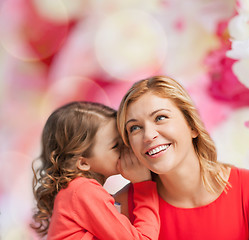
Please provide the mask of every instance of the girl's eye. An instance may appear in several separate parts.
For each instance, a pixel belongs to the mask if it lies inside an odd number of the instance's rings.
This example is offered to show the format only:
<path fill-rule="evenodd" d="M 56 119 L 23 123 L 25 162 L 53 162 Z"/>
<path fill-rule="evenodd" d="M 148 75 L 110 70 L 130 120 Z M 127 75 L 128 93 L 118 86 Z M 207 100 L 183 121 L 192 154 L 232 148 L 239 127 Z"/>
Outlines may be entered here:
<path fill-rule="evenodd" d="M 166 116 L 161 115 L 156 117 L 156 122 L 162 120 L 166 119 Z"/>
<path fill-rule="evenodd" d="M 136 130 L 137 130 L 141 128 L 137 125 L 134 125 L 129 128 L 129 132 L 131 133 Z"/>

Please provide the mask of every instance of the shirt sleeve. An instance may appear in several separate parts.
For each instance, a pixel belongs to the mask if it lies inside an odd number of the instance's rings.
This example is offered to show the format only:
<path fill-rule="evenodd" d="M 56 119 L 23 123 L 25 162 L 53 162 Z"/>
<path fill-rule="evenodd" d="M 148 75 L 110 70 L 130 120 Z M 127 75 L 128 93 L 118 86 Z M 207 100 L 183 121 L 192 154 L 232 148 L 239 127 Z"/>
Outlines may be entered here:
<path fill-rule="evenodd" d="M 160 225 L 158 196 L 155 182 L 149 181 L 134 184 L 134 198 L 135 206 L 134 213 L 136 217 L 133 226 L 128 218 L 117 211 L 114 205 L 114 199 L 99 183 L 92 181 L 87 184 L 82 184 L 73 194 L 73 209 L 77 223 L 80 225 L 99 239 L 117 240 L 146 239 L 158 239 Z"/>

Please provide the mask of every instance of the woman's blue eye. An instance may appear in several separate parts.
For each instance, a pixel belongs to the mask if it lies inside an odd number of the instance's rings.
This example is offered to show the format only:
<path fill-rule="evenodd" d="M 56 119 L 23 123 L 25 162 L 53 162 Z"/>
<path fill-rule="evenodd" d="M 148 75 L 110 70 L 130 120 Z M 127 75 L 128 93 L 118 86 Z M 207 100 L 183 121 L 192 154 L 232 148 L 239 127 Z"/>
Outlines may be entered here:
<path fill-rule="evenodd" d="M 129 130 L 130 132 L 130 133 L 140 128 L 140 127 L 136 125 L 132 125 L 134 126 L 131 126 Z"/>
<path fill-rule="evenodd" d="M 167 117 L 161 115 L 156 117 L 156 121 L 158 121 L 162 120 L 166 118 Z"/>

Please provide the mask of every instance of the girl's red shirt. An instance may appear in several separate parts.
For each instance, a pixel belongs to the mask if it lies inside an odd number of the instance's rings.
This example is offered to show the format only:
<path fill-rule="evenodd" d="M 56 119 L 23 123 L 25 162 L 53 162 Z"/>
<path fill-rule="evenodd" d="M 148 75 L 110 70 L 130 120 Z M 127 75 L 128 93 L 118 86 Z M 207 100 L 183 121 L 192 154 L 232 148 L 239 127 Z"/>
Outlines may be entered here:
<path fill-rule="evenodd" d="M 151 181 L 147 181 L 134 184 L 134 213 L 136 216 L 133 226 L 127 217 L 118 212 L 114 205 L 114 199 L 96 180 L 79 177 L 70 182 L 67 188 L 60 190 L 55 199 L 53 212 L 50 223 L 47 238 L 47 240 L 73 240 L 78 239 L 82 240 L 99 239 L 117 240 L 146 239 L 157 240 L 158 238 L 160 225 L 159 210 L 159 203 L 156 186 L 156 183 Z"/>

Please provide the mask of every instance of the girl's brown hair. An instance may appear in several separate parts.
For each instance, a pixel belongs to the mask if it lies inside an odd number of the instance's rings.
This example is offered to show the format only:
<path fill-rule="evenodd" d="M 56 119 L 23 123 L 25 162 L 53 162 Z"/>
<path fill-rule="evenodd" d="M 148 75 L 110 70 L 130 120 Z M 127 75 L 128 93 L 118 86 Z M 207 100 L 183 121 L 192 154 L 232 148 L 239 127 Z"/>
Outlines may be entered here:
<path fill-rule="evenodd" d="M 217 161 L 217 154 L 215 145 L 209 134 L 206 130 L 203 123 L 200 118 L 197 110 L 194 105 L 191 98 L 185 89 L 176 81 L 170 77 L 162 76 L 156 76 L 151 78 L 145 79 L 137 82 L 131 87 L 123 98 L 120 105 L 117 116 L 117 122 L 119 131 L 125 144 L 129 146 L 128 134 L 125 127 L 126 115 L 129 105 L 134 102 L 146 93 L 151 92 L 160 97 L 170 99 L 180 110 L 184 116 L 190 127 L 198 133 L 197 137 L 193 139 L 193 144 L 200 163 L 202 179 L 204 184 L 209 191 L 214 192 L 218 191 L 229 183 L 223 178 L 222 172 L 225 172 L 227 165 Z"/>
<path fill-rule="evenodd" d="M 100 125 L 112 118 L 116 119 L 116 111 L 104 105 L 90 102 L 73 102 L 56 109 L 49 117 L 42 132 L 42 147 L 40 157 L 33 161 L 32 168 L 34 173 L 33 184 L 33 191 L 36 202 L 36 208 L 33 217 L 35 223 L 31 224 L 31 227 L 42 236 L 46 235 L 48 230 L 50 218 L 52 214 L 53 207 L 55 196 L 62 188 L 66 188 L 69 182 L 79 176 L 97 179 L 102 185 L 105 177 L 90 171 L 84 173 L 76 167 L 77 160 L 80 156 L 87 157 L 91 157 L 91 151 L 94 145 L 95 137 Z M 34 166 L 37 162 L 39 160 L 40 166 L 35 170 Z"/>

